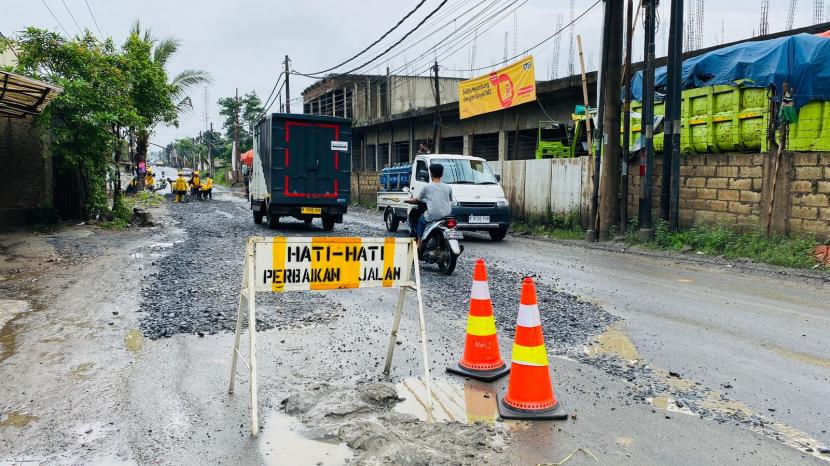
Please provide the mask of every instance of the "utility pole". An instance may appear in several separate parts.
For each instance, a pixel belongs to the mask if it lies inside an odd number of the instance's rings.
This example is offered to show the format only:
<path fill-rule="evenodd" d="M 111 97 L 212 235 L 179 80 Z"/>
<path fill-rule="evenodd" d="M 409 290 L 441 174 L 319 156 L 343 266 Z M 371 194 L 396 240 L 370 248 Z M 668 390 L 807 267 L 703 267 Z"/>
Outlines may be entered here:
<path fill-rule="evenodd" d="M 668 73 L 668 96 L 671 100 L 671 114 L 666 107 L 666 123 L 671 118 L 671 170 L 669 218 L 671 228 L 675 231 L 679 229 L 680 161 L 681 119 L 682 66 L 683 60 L 682 49 L 683 11 L 683 0 L 672 0 L 671 11 L 670 38 L 673 31 L 675 41 L 671 44 L 670 57 L 674 54 L 674 60 L 670 63 Z M 699 0 L 701 7 L 697 24 L 702 25 L 702 4 L 703 0 Z M 666 155 L 669 146 L 664 146 L 664 164 L 667 159 Z M 663 185 L 667 184 L 664 171 Z"/>
<path fill-rule="evenodd" d="M 603 149 L 601 187 L 599 239 L 608 240 L 609 231 L 617 224 L 619 212 L 620 155 L 620 134 L 621 90 L 622 68 L 623 0 L 605 0 L 607 13 L 605 33 L 609 35 L 608 40 L 604 41 L 608 48 L 606 52 L 605 76 L 603 82 L 605 97 L 603 104 L 605 108 L 602 139 Z"/>
<path fill-rule="evenodd" d="M 290 90 L 289 79 L 290 75 L 289 66 L 290 61 L 288 55 L 285 55 L 285 59 L 284 63 L 285 67 L 285 113 L 291 113 L 290 106 Z"/>
<path fill-rule="evenodd" d="M 238 134 L 240 105 L 238 93 L 238 89 L 237 87 L 235 94 L 234 130 L 234 136 L 232 150 L 232 154 L 234 177 L 234 181 L 238 182 L 240 178 L 239 175 L 239 139 Z"/>
<path fill-rule="evenodd" d="M 194 165 L 196 165 L 196 170 L 203 170 L 203 157 L 201 151 L 198 151 L 198 164 L 195 163 L 195 158 L 194 161 Z M 199 133 L 199 140 L 203 142 L 204 142 L 204 138 L 203 133 L 201 130 Z"/>
<path fill-rule="evenodd" d="M 645 66 L 643 82 L 643 104 L 641 124 L 641 131 L 644 136 L 645 166 L 644 177 L 641 181 L 640 209 L 641 227 L 639 235 L 641 239 L 648 240 L 653 236 L 652 201 L 653 166 L 653 129 L 654 95 L 654 64 L 655 46 L 654 42 L 655 30 L 655 16 L 658 0 L 643 0 L 645 7 L 645 40 L 644 44 Z"/>
<path fill-rule="evenodd" d="M 664 118 L 663 123 L 664 127 L 662 161 L 662 180 L 660 194 L 659 216 L 662 221 L 669 221 L 670 199 L 671 188 L 670 183 L 672 163 L 671 155 L 673 141 L 672 137 L 673 131 L 673 107 L 675 103 L 673 98 L 672 77 L 675 70 L 674 63 L 678 58 L 675 46 L 677 30 L 675 24 L 676 0 L 671 0 L 671 8 L 669 22 L 669 29 L 667 63 L 667 78 L 669 83 L 667 92 L 664 102 Z M 690 25 L 683 33 L 684 38 L 681 52 L 693 50 L 694 36 L 694 19 L 691 7 L 687 13 L 686 22 Z"/>
<path fill-rule="evenodd" d="M 440 153 L 441 131 L 440 98 L 439 73 L 439 66 L 437 60 L 436 60 L 433 67 L 434 75 L 434 84 L 435 110 L 433 128 L 433 144 L 432 153 Z"/>
<path fill-rule="evenodd" d="M 599 202 L 601 195 L 600 191 L 602 174 L 601 170 L 602 164 L 603 141 L 605 133 L 604 124 L 604 112 L 606 71 L 608 66 L 609 35 L 609 20 L 611 13 L 609 4 L 606 0 L 603 21 L 601 45 L 601 53 L 597 87 L 597 130 L 594 138 L 600 139 L 600 144 L 594 147 L 594 140 L 588 140 L 589 146 L 593 150 L 594 156 L 593 191 L 591 200 L 590 219 L 590 227 L 586 234 L 586 241 L 597 241 L 599 237 L 600 218 L 599 211 Z M 585 110 L 590 118 L 589 108 Z"/>
<path fill-rule="evenodd" d="M 628 226 L 628 199 L 629 195 L 628 176 L 628 161 L 630 144 L 631 118 L 631 74 L 632 52 L 632 38 L 634 30 L 633 8 L 634 8 L 633 0 L 627 0 L 626 17 L 626 39 L 625 60 L 623 82 L 624 93 L 623 114 L 623 137 L 621 161 L 620 212 L 620 217 L 619 232 L 626 233 Z"/>
<path fill-rule="evenodd" d="M 208 145 L 209 171 L 210 173 L 215 176 L 214 170 L 215 170 L 214 164 L 214 160 L 212 152 L 212 143 L 208 141 Z M 209 138 L 212 142 L 213 136 L 213 125 L 211 121 L 210 126 Z"/>

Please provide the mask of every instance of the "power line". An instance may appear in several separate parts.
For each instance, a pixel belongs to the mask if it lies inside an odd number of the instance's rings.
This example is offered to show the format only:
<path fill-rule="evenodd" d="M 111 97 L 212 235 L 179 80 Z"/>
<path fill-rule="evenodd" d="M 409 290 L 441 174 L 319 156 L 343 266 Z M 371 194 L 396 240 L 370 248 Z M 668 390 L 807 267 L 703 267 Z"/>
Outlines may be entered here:
<path fill-rule="evenodd" d="M 424 23 L 436 13 L 446 4 L 448 0 L 444 0 L 412 29 L 405 34 L 405 35 L 382 52 L 363 64 L 341 74 L 349 74 L 370 64 L 382 57 L 408 37 L 424 24 Z M 314 78 L 318 78 L 321 76 L 311 76 L 303 74 L 301 75 Z"/>
<path fill-rule="evenodd" d="M 353 56 L 338 64 L 327 69 L 312 73 L 306 73 L 304 74 L 319 75 L 331 71 L 345 64 L 350 62 L 365 53 L 395 30 L 406 20 L 420 8 L 427 0 L 421 0 L 416 6 L 403 17 L 391 28 L 382 35 L 376 40 L 359 52 Z"/>
<path fill-rule="evenodd" d="M 10 45 L 9 48 L 18 60 L 19 60 L 19 56 L 17 52 L 14 47 Z M 0 32 L 0 38 L 10 41 L 12 40 L 8 38 Z"/>
<path fill-rule="evenodd" d="M 604 0 L 597 0 L 583 12 L 572 20 L 571 22 L 549 36 L 532 46 L 524 50 L 523 54 L 516 54 L 515 56 L 511 57 L 507 60 L 493 64 L 496 65 L 501 65 L 520 57 L 521 55 L 529 52 L 535 49 L 564 31 L 564 30 L 577 22 L 595 8 L 595 7 Z M 471 72 L 483 70 L 490 67 L 482 67 L 480 68 L 475 68 L 468 70 L 455 70 L 449 69 L 450 71 L 467 72 Z"/>
<path fill-rule="evenodd" d="M 80 33 L 83 33 L 83 28 L 81 28 L 65 1 L 66 0 L 61 0 L 62 3 L 65 8 L 69 14 L 72 20 L 76 26 Z"/>
<path fill-rule="evenodd" d="M 476 29 L 482 28 L 487 23 L 516 4 L 520 0 L 514 0 L 499 10 L 482 19 L 477 23 L 467 23 L 459 29 L 452 32 L 437 42 L 431 47 L 427 49 L 412 61 L 416 62 L 423 58 L 433 51 L 436 51 L 436 56 L 446 52 L 435 50 L 441 48 L 447 50 L 451 49 L 474 33 Z M 461 47 L 455 49 L 452 53 L 441 58 L 445 58 L 457 52 L 470 42 L 461 43 Z M 493 24 L 485 28 L 485 32 L 507 17 L 505 15 Z M 500 0 L 495 0 L 483 10 L 487 11 Z M 528 0 L 524 0 L 517 8 L 523 5 Z M 453 35 L 458 37 L 452 39 Z M 465 32 L 461 32 L 468 28 Z M 463 33 L 459 36 L 458 36 L 459 33 Z M 433 61 L 433 58 L 428 59 Z"/>
<path fill-rule="evenodd" d="M 102 41 L 104 40 L 104 35 L 101 30 L 98 24 L 94 14 L 88 2 L 88 0 L 84 0 L 84 1 L 96 28 Z"/>
<path fill-rule="evenodd" d="M 51 15 L 68 37 L 70 36 L 70 35 L 67 29 L 65 28 L 57 17 L 48 5 L 45 0 L 41 0 L 43 4 L 47 9 L 50 13 Z"/>

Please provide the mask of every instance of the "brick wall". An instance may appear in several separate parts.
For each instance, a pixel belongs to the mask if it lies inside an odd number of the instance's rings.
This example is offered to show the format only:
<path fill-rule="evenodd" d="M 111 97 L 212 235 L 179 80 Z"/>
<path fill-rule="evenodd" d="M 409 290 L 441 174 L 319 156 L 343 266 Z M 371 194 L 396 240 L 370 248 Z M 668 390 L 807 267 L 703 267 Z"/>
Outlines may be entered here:
<path fill-rule="evenodd" d="M 28 119 L 20 119 L 0 118 L 0 167 L 2 167 L 2 188 L 0 188 L 0 225 L 30 223 L 42 214 L 41 210 L 51 210 L 52 200 L 52 178 L 51 159 L 44 156 L 44 145 L 41 129 Z"/>
<path fill-rule="evenodd" d="M 352 202 L 358 202 L 364 205 L 374 205 L 377 200 L 377 194 L 379 183 L 379 172 L 367 171 L 369 172 L 351 172 L 351 186 Z"/>
<path fill-rule="evenodd" d="M 696 223 L 718 223 L 731 225 L 743 230 L 764 226 L 771 216 L 771 230 L 783 234 L 815 234 L 822 239 L 830 236 L 830 154 L 806 153 L 789 153 L 783 155 L 778 168 L 778 177 L 773 184 L 773 175 L 776 171 L 773 154 L 707 154 L 682 156 L 680 171 L 680 221 L 682 226 L 690 226 Z M 662 176 L 662 160 L 657 158 L 654 165 L 653 202 L 653 216 L 658 219 Z M 641 176 L 630 176 L 629 217 L 638 216 Z M 636 175 L 638 166 L 634 165 L 632 175 Z M 775 184 L 775 197 L 769 196 Z"/>

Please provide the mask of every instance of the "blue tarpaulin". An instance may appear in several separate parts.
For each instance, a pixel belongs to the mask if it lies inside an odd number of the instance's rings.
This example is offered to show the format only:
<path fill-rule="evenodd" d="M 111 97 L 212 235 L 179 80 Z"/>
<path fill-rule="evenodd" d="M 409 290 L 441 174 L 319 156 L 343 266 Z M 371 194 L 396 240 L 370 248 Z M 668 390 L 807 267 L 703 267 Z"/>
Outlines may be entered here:
<path fill-rule="evenodd" d="M 737 44 L 684 60 L 682 67 L 682 89 L 688 89 L 718 85 L 727 85 L 753 87 L 767 87 L 773 83 L 781 96 L 783 82 L 788 83 L 797 109 L 812 101 L 830 101 L 830 39 L 803 33 L 797 35 L 761 41 Z M 666 66 L 655 70 L 655 99 L 662 100 L 667 84 Z M 642 101 L 643 72 L 639 71 L 632 79 L 632 99 Z"/>

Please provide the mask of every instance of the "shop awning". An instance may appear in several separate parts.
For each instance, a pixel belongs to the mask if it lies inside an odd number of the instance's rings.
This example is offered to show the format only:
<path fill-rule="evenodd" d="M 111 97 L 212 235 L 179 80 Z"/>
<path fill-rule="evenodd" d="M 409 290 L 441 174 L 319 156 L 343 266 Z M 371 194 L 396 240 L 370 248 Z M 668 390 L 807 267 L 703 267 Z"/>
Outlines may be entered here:
<path fill-rule="evenodd" d="M 63 88 L 48 83 L 8 72 L 0 71 L 0 117 L 17 118 L 40 114 L 48 103 L 55 98 L 58 93 L 62 92 Z"/>

